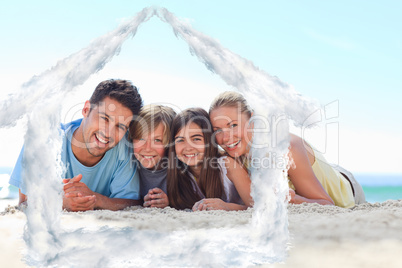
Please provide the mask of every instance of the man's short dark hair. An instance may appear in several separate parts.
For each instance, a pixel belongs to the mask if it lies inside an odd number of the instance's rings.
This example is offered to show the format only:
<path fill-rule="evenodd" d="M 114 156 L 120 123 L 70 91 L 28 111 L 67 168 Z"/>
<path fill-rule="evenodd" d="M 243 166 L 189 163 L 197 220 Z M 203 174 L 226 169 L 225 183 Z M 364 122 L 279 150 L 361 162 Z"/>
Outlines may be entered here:
<path fill-rule="evenodd" d="M 92 95 L 89 101 L 93 105 L 97 105 L 107 97 L 108 97 L 117 101 L 132 111 L 133 115 L 138 115 L 139 112 L 143 105 L 142 99 L 137 88 L 130 81 L 118 79 L 109 79 L 99 83 Z"/>

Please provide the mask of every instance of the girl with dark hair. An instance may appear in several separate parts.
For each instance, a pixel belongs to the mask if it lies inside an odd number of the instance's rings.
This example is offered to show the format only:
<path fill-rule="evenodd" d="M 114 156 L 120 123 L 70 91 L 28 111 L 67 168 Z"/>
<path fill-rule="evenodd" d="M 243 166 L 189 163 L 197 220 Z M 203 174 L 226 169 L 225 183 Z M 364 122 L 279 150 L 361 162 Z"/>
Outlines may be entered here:
<path fill-rule="evenodd" d="M 207 111 L 200 108 L 192 108 L 184 111 L 176 116 L 172 124 L 171 131 L 172 145 L 169 150 L 169 165 L 167 183 L 168 196 L 170 206 L 179 209 L 208 210 L 218 209 L 229 210 L 239 210 L 246 209 L 252 202 L 250 195 L 250 180 L 247 173 L 234 159 L 227 157 L 221 157 L 217 146 L 213 142 L 213 132 Z"/>

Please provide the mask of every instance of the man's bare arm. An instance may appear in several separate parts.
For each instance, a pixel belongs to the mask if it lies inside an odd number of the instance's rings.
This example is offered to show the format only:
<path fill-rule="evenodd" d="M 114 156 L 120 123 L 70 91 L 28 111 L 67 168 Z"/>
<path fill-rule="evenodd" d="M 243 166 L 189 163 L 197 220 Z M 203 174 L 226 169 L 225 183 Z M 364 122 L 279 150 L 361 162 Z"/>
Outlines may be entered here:
<path fill-rule="evenodd" d="M 127 207 L 139 205 L 143 205 L 141 204 L 141 200 L 128 199 L 116 198 L 110 198 L 97 193 L 94 193 L 96 197 L 96 200 L 95 209 L 105 209 L 114 211 L 123 209 Z"/>
<path fill-rule="evenodd" d="M 110 198 L 98 193 L 94 192 L 88 188 L 88 186 L 81 182 L 82 174 L 76 176 L 70 180 L 63 180 L 64 184 L 65 182 L 64 188 L 65 198 L 74 199 L 81 202 L 81 198 L 90 196 L 94 197 L 94 204 L 90 204 L 86 209 L 82 208 L 82 210 L 101 209 L 114 210 L 120 210 L 130 206 L 138 205 L 142 205 L 141 200 L 128 199 L 118 198 Z M 72 200 L 71 199 L 71 204 L 76 205 L 77 208 L 81 207 Z M 82 200 L 86 202 L 88 200 Z"/>
<path fill-rule="evenodd" d="M 27 196 L 21 192 L 20 188 L 19 190 L 19 205 L 24 204 L 26 204 L 27 198 Z"/>

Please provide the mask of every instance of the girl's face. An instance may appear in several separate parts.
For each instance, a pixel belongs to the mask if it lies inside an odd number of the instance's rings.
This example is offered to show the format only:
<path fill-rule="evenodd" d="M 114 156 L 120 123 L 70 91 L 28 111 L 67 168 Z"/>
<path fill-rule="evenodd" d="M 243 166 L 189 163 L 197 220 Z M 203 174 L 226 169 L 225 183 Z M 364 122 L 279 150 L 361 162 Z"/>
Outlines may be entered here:
<path fill-rule="evenodd" d="M 191 167 L 194 167 L 202 163 L 204 155 L 205 147 L 204 136 L 201 128 L 197 124 L 193 123 L 189 123 L 179 130 L 175 137 L 175 150 L 177 158 L 184 163 Z"/>
<path fill-rule="evenodd" d="M 251 145 L 252 135 L 252 127 L 248 125 L 250 119 L 247 114 L 241 113 L 239 109 L 235 107 L 227 107 L 219 107 L 210 112 L 210 117 L 216 139 L 216 141 L 231 157 L 239 157 L 243 155 L 247 155 L 249 150 L 248 145 Z"/>
<path fill-rule="evenodd" d="M 148 169 L 154 168 L 157 164 L 163 157 L 165 154 L 165 147 L 163 143 L 163 138 L 164 126 L 161 122 L 153 131 L 147 135 L 143 135 L 140 139 L 133 139 L 134 153 L 136 159 L 140 162 L 142 166 Z"/>

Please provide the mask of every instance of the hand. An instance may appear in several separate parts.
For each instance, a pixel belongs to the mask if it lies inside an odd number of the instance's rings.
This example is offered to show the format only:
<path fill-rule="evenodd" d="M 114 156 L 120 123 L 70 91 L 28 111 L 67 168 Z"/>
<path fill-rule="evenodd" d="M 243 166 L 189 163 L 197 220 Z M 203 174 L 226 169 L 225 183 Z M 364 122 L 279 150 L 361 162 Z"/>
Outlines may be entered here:
<path fill-rule="evenodd" d="M 79 182 L 82 178 L 83 177 L 82 174 L 78 174 L 78 175 L 74 177 L 71 179 L 64 179 L 62 180 L 64 184 L 66 184 L 70 182 Z"/>
<path fill-rule="evenodd" d="M 195 203 L 192 209 L 194 211 L 213 210 L 229 210 L 229 209 L 226 202 L 225 203 L 222 199 L 216 198 L 210 198 L 206 199 L 203 199 Z"/>
<path fill-rule="evenodd" d="M 169 205 L 168 197 L 167 196 L 165 192 L 158 188 L 154 188 L 149 190 L 147 195 L 144 198 L 144 202 L 143 206 L 146 207 L 152 207 L 163 208 Z"/>
<path fill-rule="evenodd" d="M 70 179 L 63 179 L 64 187 L 63 207 L 69 211 L 81 211 L 94 210 L 95 206 L 97 200 L 94 192 L 89 189 L 84 183 L 80 182 L 82 178 L 82 173 Z"/>
<path fill-rule="evenodd" d="M 65 197 L 77 197 L 79 192 L 82 196 L 91 196 L 96 194 L 93 191 L 89 189 L 87 185 L 79 181 L 82 179 L 82 175 L 80 174 L 71 179 L 63 179 L 63 183 L 65 184 L 63 190 L 64 188 Z"/>
<path fill-rule="evenodd" d="M 96 201 L 96 197 L 95 195 L 91 196 L 83 196 L 79 193 L 74 197 L 72 196 L 63 198 L 63 208 L 68 210 L 69 211 L 81 211 L 94 210 Z"/>

